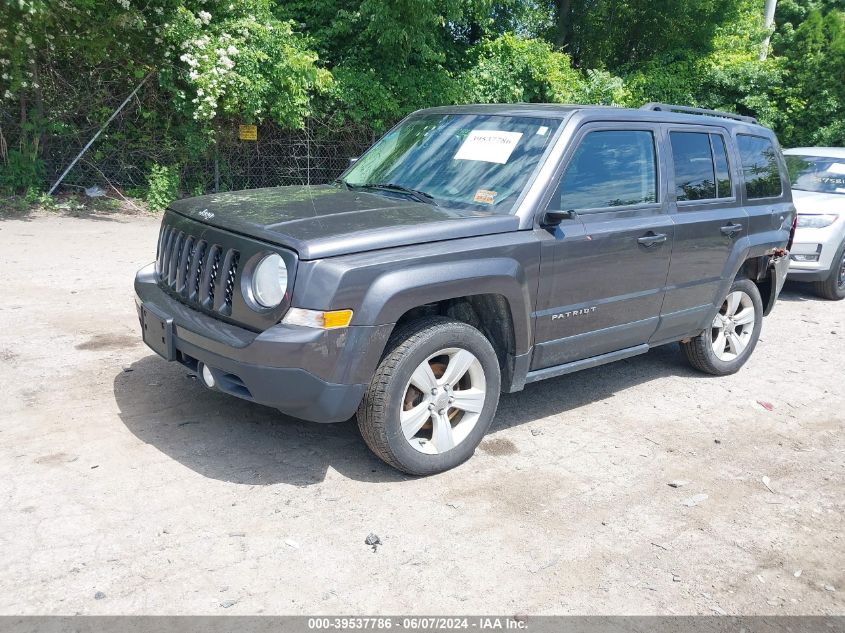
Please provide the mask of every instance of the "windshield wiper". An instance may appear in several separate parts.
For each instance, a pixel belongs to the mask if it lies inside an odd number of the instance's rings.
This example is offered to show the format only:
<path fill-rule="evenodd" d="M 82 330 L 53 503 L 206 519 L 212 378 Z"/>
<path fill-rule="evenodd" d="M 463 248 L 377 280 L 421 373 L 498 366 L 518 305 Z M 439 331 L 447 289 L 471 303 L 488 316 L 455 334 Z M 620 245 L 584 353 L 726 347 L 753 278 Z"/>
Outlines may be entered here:
<path fill-rule="evenodd" d="M 402 185 L 391 183 L 368 183 L 360 185 L 351 185 L 346 182 L 347 186 L 364 189 L 372 189 L 395 192 L 402 193 L 409 195 L 418 201 L 436 206 L 439 206 L 432 195 L 422 191 L 406 187 Z"/>

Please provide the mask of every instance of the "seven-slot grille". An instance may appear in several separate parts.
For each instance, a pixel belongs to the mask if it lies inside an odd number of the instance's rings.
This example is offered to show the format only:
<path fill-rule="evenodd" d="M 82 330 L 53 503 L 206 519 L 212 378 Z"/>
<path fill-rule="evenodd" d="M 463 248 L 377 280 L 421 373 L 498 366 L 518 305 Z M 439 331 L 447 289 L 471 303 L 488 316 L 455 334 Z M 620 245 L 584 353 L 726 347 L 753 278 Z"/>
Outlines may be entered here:
<path fill-rule="evenodd" d="M 231 315 L 233 294 L 235 290 L 240 254 L 237 250 L 208 242 L 188 234 L 172 226 L 163 225 L 159 239 L 156 269 L 159 284 L 177 295 L 187 303 L 226 315 Z"/>

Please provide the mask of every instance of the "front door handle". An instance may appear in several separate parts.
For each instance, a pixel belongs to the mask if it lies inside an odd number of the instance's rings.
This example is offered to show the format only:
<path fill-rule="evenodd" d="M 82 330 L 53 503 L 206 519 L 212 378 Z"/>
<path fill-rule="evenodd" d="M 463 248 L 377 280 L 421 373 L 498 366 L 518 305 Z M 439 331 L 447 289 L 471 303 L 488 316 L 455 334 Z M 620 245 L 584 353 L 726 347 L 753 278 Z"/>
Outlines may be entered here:
<path fill-rule="evenodd" d="M 743 231 L 743 225 L 736 223 L 731 223 L 721 227 L 721 233 L 726 236 L 733 238 L 734 237 Z"/>
<path fill-rule="evenodd" d="M 667 234 L 657 234 L 650 232 L 645 235 L 637 239 L 638 243 L 646 247 L 646 248 L 650 248 L 658 244 L 666 242 L 667 238 Z"/>

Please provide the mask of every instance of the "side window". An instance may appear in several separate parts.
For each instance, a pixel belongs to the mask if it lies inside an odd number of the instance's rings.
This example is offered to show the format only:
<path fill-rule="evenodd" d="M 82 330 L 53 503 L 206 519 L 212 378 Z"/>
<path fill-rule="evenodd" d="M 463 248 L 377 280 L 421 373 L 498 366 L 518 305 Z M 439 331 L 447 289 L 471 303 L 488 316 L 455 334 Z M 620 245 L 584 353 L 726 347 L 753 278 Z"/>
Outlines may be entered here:
<path fill-rule="evenodd" d="M 712 199 L 716 198 L 716 181 L 714 171 L 714 165 L 708 133 L 670 132 L 674 168 L 676 196 L 678 201 Z"/>
<path fill-rule="evenodd" d="M 562 210 L 583 210 L 653 203 L 657 201 L 657 177 L 655 144 L 652 132 L 629 130 L 590 131 L 581 141 L 561 180 L 556 202 Z"/>
<path fill-rule="evenodd" d="M 730 170 L 726 148 L 723 137 L 718 134 L 711 134 L 710 137 L 714 157 L 717 191 L 717 198 L 729 198 L 733 196 Z"/>
<path fill-rule="evenodd" d="M 743 134 L 737 134 L 737 140 L 745 182 L 746 194 L 749 199 L 757 199 L 781 196 L 782 190 L 781 178 L 778 165 L 776 149 L 768 138 Z"/>

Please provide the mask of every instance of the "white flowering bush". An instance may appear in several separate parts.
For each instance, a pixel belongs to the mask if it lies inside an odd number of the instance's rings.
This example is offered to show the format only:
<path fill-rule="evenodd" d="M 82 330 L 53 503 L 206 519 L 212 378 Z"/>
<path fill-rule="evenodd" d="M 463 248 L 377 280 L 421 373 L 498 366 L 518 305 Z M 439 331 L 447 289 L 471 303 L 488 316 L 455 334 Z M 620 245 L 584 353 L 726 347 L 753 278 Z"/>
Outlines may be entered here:
<path fill-rule="evenodd" d="M 329 72 L 317 66 L 317 55 L 308 49 L 303 38 L 293 31 L 292 23 L 274 18 L 269 0 L 240 0 L 235 11 L 232 3 L 204 2 L 202 10 L 192 11 L 186 4 L 179 7 L 163 32 L 165 42 L 178 53 L 178 60 L 162 71 L 162 82 L 172 88 L 180 107 L 198 121 L 210 121 L 219 115 L 236 115 L 249 122 L 259 121 L 268 117 L 284 125 L 298 127 L 310 112 L 311 95 L 324 91 L 332 80 Z"/>

